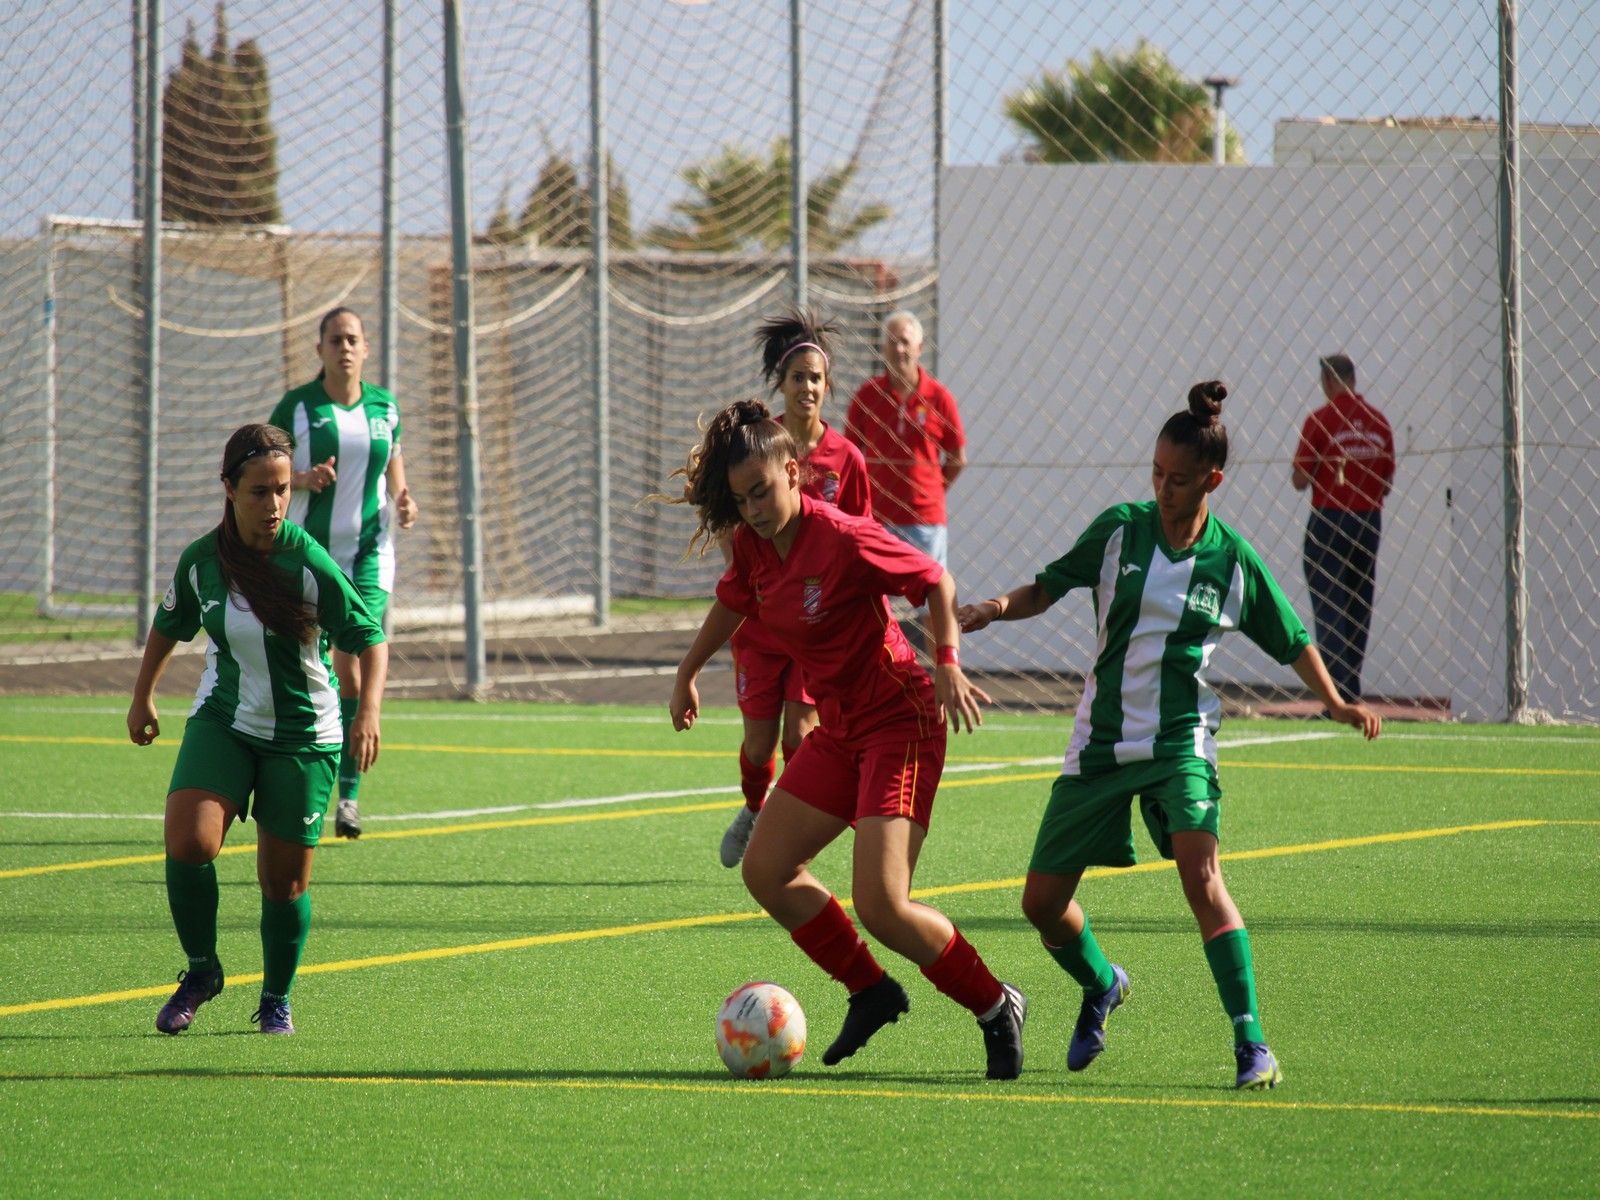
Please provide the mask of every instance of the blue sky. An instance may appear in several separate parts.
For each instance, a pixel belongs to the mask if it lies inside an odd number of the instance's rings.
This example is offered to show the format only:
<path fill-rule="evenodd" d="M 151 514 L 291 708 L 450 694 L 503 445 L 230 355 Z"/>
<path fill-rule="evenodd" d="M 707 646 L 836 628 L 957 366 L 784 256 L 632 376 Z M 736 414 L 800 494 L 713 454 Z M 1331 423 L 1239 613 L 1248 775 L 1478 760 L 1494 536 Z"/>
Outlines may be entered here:
<path fill-rule="evenodd" d="M 1273 121 L 1292 116 L 1494 115 L 1496 50 L 1493 2 L 1260 0 L 1235 5 L 1169 0 L 1141 4 L 950 0 L 950 158 L 955 164 L 993 162 L 1015 155 L 1020 143 L 1001 114 L 1001 98 L 1041 70 L 1098 49 L 1127 49 L 1143 38 L 1165 48 L 1179 68 L 1196 77 L 1219 71 L 1242 79 L 1227 101 L 1252 163 L 1270 163 Z M 682 191 L 676 171 L 730 140 L 760 146 L 788 130 L 787 0 L 609 0 L 607 77 L 615 160 L 632 193 L 636 225 L 661 217 Z M 130 6 L 65 0 L 44 9 L 13 4 L 0 19 L 0 235 L 30 234 L 44 213 L 130 216 Z M 325 0 L 234 0 L 227 9 L 233 37 L 256 37 L 271 67 L 285 220 L 300 230 L 376 230 L 378 219 L 380 5 L 374 0 L 329 6 Z M 931 147 L 927 0 L 807 0 L 807 146 L 817 167 L 861 152 L 860 198 L 885 199 L 901 216 L 878 233 L 887 250 L 915 250 L 924 237 Z M 583 159 L 589 142 L 587 5 L 578 0 L 476 0 L 466 5 L 474 203 L 481 226 L 503 188 L 519 204 L 549 146 Z M 400 0 L 400 224 L 409 233 L 442 232 L 446 204 L 438 3 Z M 1600 125 L 1600 7 L 1581 0 L 1523 6 L 1523 119 Z M 210 0 L 164 0 L 168 65 L 175 63 L 184 26 L 193 20 L 205 46 L 212 28 Z"/>

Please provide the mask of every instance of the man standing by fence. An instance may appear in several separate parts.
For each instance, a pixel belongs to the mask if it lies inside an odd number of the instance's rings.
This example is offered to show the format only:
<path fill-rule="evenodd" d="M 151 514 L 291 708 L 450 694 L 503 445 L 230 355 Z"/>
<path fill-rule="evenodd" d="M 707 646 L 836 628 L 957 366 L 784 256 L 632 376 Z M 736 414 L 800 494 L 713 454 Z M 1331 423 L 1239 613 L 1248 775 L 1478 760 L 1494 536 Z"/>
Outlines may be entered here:
<path fill-rule="evenodd" d="M 1332 677 L 1346 699 L 1354 701 L 1361 696 L 1361 675 L 1370 627 L 1383 502 L 1392 488 L 1395 466 L 1394 442 L 1388 420 L 1356 391 L 1356 373 L 1352 360 L 1342 353 L 1319 359 L 1321 389 L 1327 401 L 1306 419 L 1292 465 L 1292 486 L 1298 491 L 1311 487 L 1311 508 L 1304 544 L 1304 566 L 1311 602 L 1317 643 Z"/>
<path fill-rule="evenodd" d="M 887 371 L 863 383 L 847 410 L 844 435 L 863 451 L 872 492 L 873 513 L 891 532 L 946 566 L 948 543 L 945 493 L 966 465 L 964 432 L 956 402 L 950 392 L 920 365 L 924 334 L 919 319 L 907 310 L 890 315 L 884 323 L 882 354 Z"/>

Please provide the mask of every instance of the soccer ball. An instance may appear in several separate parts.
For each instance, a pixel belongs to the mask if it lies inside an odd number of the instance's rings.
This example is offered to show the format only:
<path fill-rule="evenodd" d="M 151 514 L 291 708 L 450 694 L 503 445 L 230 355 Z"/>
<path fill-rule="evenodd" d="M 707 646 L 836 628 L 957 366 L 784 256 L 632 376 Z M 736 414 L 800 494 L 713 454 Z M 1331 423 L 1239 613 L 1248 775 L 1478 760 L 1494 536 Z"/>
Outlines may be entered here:
<path fill-rule="evenodd" d="M 723 1003 L 716 1020 L 716 1042 L 721 1058 L 734 1077 L 755 1079 L 776 1078 L 787 1074 L 804 1053 L 807 1033 L 805 1016 L 794 996 L 778 985 L 768 982 L 750 982 L 735 990 Z"/>

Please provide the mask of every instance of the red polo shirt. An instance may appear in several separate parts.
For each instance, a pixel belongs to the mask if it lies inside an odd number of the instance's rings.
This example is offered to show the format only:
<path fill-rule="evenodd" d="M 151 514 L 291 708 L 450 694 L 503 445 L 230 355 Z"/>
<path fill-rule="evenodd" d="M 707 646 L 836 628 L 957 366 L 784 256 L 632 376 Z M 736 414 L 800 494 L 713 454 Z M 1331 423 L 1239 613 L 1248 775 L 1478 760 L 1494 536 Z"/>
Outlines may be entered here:
<path fill-rule="evenodd" d="M 917 388 L 905 396 L 897 392 L 887 372 L 864 383 L 851 401 L 845 421 L 845 436 L 863 450 L 872 489 L 874 516 L 888 524 L 945 525 L 947 521 L 941 451 L 953 455 L 965 446 L 965 437 L 956 403 L 950 392 L 920 366 Z"/>
<path fill-rule="evenodd" d="M 1311 477 L 1313 507 L 1358 512 L 1380 511 L 1396 471 L 1392 431 L 1386 418 L 1359 395 L 1346 392 L 1314 411 L 1305 421 L 1292 465 Z"/>

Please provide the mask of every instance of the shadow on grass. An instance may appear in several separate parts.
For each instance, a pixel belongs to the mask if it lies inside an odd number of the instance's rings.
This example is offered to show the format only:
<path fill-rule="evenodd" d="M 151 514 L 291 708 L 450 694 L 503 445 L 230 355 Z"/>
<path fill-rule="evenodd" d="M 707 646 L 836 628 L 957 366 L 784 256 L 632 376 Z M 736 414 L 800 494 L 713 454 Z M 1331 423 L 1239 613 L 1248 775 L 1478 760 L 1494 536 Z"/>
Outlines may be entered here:
<path fill-rule="evenodd" d="M 153 842 L 148 838 L 123 838 L 119 839 L 74 840 L 8 840 L 5 845 L 13 847 L 48 848 L 62 847 L 77 848 L 100 847 L 140 847 L 152 849 L 159 846 L 159 842 Z"/>

